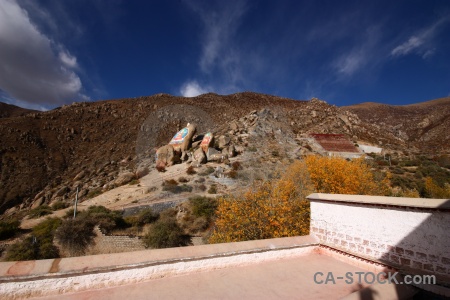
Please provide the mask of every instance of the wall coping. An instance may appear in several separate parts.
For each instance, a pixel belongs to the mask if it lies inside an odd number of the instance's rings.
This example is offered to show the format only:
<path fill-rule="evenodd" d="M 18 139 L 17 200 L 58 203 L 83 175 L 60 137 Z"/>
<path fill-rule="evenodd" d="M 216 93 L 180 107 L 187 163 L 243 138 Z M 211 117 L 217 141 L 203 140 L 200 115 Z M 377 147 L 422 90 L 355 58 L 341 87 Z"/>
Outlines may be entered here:
<path fill-rule="evenodd" d="M 379 196 L 353 195 L 337 194 L 313 193 L 306 197 L 309 201 L 333 202 L 346 203 L 354 203 L 372 205 L 382 205 L 402 207 L 424 208 L 428 209 L 445 210 L 450 210 L 450 199 L 442 199 L 420 198 L 395 197 Z"/>
<path fill-rule="evenodd" d="M 319 245 L 318 241 L 313 235 L 291 237 L 216 244 L 171 248 L 142 250 L 138 251 L 95 255 L 75 257 L 27 261 L 0 262 L 0 283 L 7 282 L 34 280 L 41 278 L 47 278 L 67 276 L 73 276 L 114 271 L 181 262 L 195 261 L 221 257 L 227 257 L 245 254 L 259 253 L 309 247 L 315 247 Z"/>

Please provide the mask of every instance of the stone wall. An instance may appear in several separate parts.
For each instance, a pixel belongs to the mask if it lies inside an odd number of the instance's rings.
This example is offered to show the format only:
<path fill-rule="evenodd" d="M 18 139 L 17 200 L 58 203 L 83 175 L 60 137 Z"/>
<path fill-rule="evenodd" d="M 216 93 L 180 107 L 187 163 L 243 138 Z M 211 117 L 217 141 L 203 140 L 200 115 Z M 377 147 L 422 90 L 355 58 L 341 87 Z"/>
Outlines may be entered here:
<path fill-rule="evenodd" d="M 313 194 L 307 197 L 311 202 L 311 234 L 317 237 L 321 244 L 369 259 L 382 262 L 402 270 L 437 274 L 445 278 L 450 278 L 450 200 L 402 198 L 349 195 Z"/>
<path fill-rule="evenodd" d="M 96 253 L 109 253 L 126 252 L 131 251 L 144 250 L 145 248 L 140 237 L 123 236 L 113 235 L 106 235 L 96 226 L 94 230 L 97 236 L 95 239 L 95 244 L 89 252 Z"/>

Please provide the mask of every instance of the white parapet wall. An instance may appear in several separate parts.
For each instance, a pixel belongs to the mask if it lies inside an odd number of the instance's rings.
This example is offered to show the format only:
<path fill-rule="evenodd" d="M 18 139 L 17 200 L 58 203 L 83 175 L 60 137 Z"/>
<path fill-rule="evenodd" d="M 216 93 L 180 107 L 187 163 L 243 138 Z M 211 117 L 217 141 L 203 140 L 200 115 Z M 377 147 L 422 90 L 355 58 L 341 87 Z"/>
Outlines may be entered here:
<path fill-rule="evenodd" d="M 311 202 L 311 235 L 316 236 L 321 244 L 368 259 L 381 262 L 407 272 L 421 274 L 427 273 L 435 274 L 441 278 L 443 282 L 450 282 L 450 199 L 428 199 L 351 195 L 311 194 L 308 198 Z"/>

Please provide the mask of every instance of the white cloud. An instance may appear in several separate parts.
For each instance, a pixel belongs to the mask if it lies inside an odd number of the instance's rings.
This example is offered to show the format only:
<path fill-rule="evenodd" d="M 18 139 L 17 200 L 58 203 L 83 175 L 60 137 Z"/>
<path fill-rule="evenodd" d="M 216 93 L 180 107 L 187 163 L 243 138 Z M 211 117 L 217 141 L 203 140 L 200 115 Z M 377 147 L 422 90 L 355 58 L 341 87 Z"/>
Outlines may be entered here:
<path fill-rule="evenodd" d="M 407 55 L 414 52 L 420 55 L 425 59 L 433 55 L 435 51 L 433 40 L 436 35 L 437 35 L 438 31 L 444 24 L 450 20 L 449 15 L 440 19 L 427 28 L 421 30 L 417 33 L 408 38 L 408 40 L 397 46 L 391 51 L 391 56 L 397 57 Z"/>
<path fill-rule="evenodd" d="M 181 87 L 180 91 L 183 97 L 194 97 L 199 95 L 204 94 L 208 92 L 208 88 L 202 87 L 195 81 L 191 81 L 186 83 Z"/>
<path fill-rule="evenodd" d="M 82 84 L 79 76 L 72 70 L 78 66 L 76 57 L 70 54 L 63 45 L 59 44 L 43 33 L 32 23 L 28 14 L 15 0 L 1 0 L 0 7 L 0 88 L 16 100 L 32 104 L 48 106 L 58 105 L 71 102 L 82 97 Z"/>
<path fill-rule="evenodd" d="M 76 68 L 78 67 L 77 62 L 77 58 L 73 56 L 69 53 L 68 52 L 63 50 L 59 52 L 59 57 L 60 61 L 68 67 L 71 68 Z"/>

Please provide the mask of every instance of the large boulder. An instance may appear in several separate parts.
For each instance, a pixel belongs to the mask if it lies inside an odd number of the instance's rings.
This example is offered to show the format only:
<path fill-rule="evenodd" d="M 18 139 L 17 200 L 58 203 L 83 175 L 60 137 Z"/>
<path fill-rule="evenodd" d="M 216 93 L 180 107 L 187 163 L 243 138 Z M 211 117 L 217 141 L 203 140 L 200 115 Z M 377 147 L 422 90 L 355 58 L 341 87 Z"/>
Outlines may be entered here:
<path fill-rule="evenodd" d="M 211 147 L 214 143 L 214 137 L 212 133 L 210 132 L 209 132 L 205 134 L 201 142 L 200 146 L 203 150 L 205 152 L 207 151 L 209 147 Z"/>
<path fill-rule="evenodd" d="M 230 137 L 228 137 L 223 135 L 219 137 L 218 142 L 218 148 L 222 149 L 229 145 L 230 141 L 231 141 Z"/>
<path fill-rule="evenodd" d="M 202 164 L 206 163 L 207 159 L 205 154 L 202 149 L 203 148 L 199 148 L 194 152 L 193 156 L 193 160 L 198 163 Z"/>
<path fill-rule="evenodd" d="M 128 183 L 134 179 L 135 179 L 135 174 L 132 172 L 127 172 L 120 174 L 118 178 L 114 182 L 116 186 L 121 186 L 127 183 Z"/>
<path fill-rule="evenodd" d="M 170 142 L 169 145 L 171 145 L 176 152 L 183 152 L 187 151 L 190 147 L 192 141 L 192 137 L 193 137 L 196 131 L 196 126 L 193 124 L 189 124 L 188 122 L 188 125 L 184 128 L 177 132 Z"/>
<path fill-rule="evenodd" d="M 156 165 L 158 166 L 167 167 L 173 165 L 175 161 L 175 157 L 174 148 L 172 145 L 165 145 L 167 146 L 160 147 L 156 152 Z"/>

